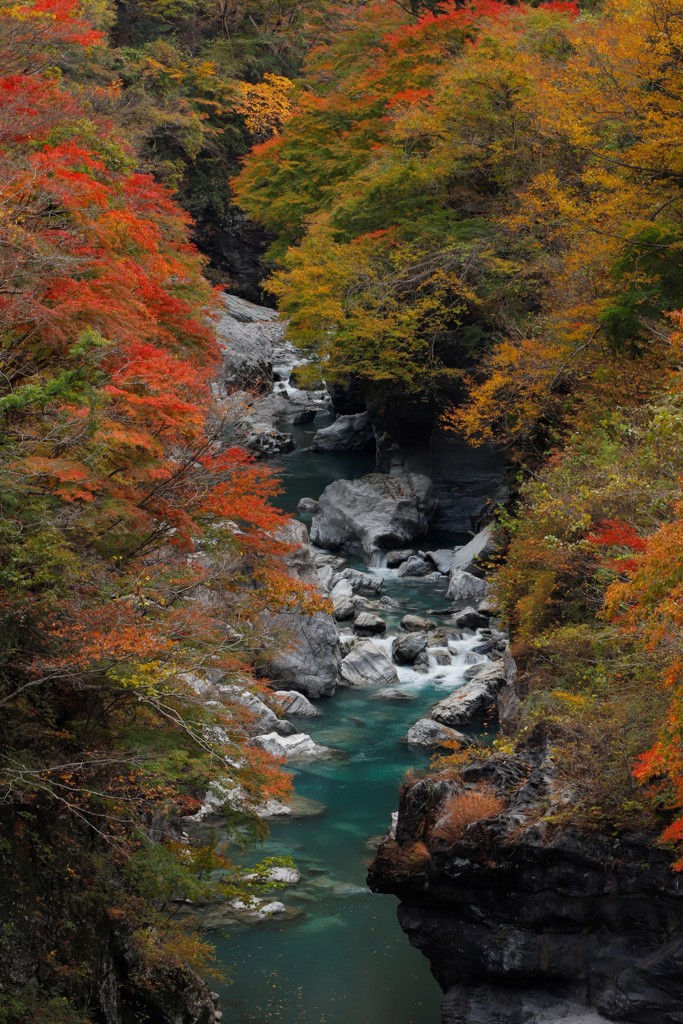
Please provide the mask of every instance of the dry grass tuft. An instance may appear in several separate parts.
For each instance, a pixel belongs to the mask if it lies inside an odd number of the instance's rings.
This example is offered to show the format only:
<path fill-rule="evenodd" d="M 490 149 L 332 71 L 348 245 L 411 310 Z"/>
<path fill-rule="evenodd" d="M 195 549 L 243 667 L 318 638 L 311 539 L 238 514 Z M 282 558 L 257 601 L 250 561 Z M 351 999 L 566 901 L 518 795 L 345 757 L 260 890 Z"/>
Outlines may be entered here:
<path fill-rule="evenodd" d="M 443 810 L 432 831 L 432 838 L 442 840 L 454 845 L 462 837 L 468 825 L 498 815 L 504 808 L 505 804 L 491 789 L 479 789 L 451 795 L 444 805 Z"/>

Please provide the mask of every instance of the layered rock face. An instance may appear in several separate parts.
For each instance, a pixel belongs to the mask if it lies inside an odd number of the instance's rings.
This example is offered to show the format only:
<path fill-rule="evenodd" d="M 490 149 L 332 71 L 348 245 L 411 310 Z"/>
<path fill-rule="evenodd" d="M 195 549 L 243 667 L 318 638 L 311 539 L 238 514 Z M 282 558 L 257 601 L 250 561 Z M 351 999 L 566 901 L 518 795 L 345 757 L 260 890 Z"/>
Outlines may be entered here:
<path fill-rule="evenodd" d="M 313 698 L 332 695 L 340 679 L 341 661 L 338 630 L 333 615 L 324 612 L 308 615 L 295 611 L 263 615 L 264 630 L 281 630 L 289 639 L 271 661 L 258 667 L 270 680 L 272 687 L 277 690 L 294 690 Z M 286 559 L 289 572 L 310 584 L 320 587 L 320 581 L 312 555 L 305 525 L 292 519 L 281 535 L 282 539 L 297 546 Z"/>
<path fill-rule="evenodd" d="M 370 869 L 369 881 L 373 890 L 400 895 L 399 920 L 413 944 L 427 956 L 444 993 L 442 1024 L 600 1024 L 609 1020 L 637 1024 L 681 1024 L 683 1020 L 683 879 L 672 872 L 668 854 L 652 847 L 649 836 L 585 834 L 551 825 L 544 815 L 558 809 L 565 796 L 554 779 L 552 761 L 544 741 L 521 755 L 495 755 L 464 770 L 461 783 L 425 778 L 403 791 L 395 840 L 386 839 Z M 463 792 L 496 794 L 503 808 L 495 817 L 476 821 L 445 834 L 443 824 L 450 798 Z"/>

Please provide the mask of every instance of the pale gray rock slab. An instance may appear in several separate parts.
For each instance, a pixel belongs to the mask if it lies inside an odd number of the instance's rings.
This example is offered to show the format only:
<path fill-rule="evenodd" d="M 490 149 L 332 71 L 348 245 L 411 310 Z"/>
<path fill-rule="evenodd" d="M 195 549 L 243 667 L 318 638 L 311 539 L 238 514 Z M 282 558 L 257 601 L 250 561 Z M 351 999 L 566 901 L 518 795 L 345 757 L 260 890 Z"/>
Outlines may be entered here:
<path fill-rule="evenodd" d="M 448 600 L 455 602 L 476 603 L 485 599 L 488 593 L 488 585 L 486 581 L 463 570 L 457 569 L 451 569 L 449 584 L 446 596 Z"/>
<path fill-rule="evenodd" d="M 458 548 L 454 551 L 450 570 L 460 570 L 468 572 L 481 571 L 482 564 L 495 553 L 496 549 L 492 527 L 488 526 L 476 534 L 466 545 Z"/>
<path fill-rule="evenodd" d="M 454 549 L 439 549 L 426 552 L 426 556 L 434 565 L 440 574 L 445 575 L 449 574 L 453 561 L 455 553 Z"/>
<path fill-rule="evenodd" d="M 395 667 L 385 653 L 376 645 L 369 641 L 359 641 L 342 661 L 341 674 L 343 681 L 350 686 L 370 686 L 377 685 L 385 688 L 398 685 L 399 679 Z"/>
<path fill-rule="evenodd" d="M 253 743 L 261 749 L 275 757 L 283 758 L 287 761 L 305 761 L 327 759 L 338 755 L 338 752 L 328 747 L 316 743 L 308 734 L 302 733 L 284 737 L 274 732 L 254 737 Z"/>

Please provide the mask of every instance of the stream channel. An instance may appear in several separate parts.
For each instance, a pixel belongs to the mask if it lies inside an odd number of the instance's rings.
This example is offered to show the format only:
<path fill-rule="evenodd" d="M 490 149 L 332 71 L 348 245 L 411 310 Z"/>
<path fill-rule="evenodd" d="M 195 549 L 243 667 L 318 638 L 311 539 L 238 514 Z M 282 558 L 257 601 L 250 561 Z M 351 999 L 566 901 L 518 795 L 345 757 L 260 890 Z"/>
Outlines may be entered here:
<path fill-rule="evenodd" d="M 410 699 L 378 699 L 371 688 L 340 688 L 334 696 L 317 702 L 321 717 L 290 721 L 317 742 L 343 751 L 346 757 L 289 765 L 297 793 L 324 806 L 319 815 L 272 819 L 270 838 L 257 850 L 257 857 L 291 855 L 303 877 L 301 883 L 272 895 L 297 915 L 291 919 L 274 919 L 212 933 L 219 960 L 233 983 L 218 987 L 226 1024 L 438 1024 L 441 994 L 424 957 L 412 948 L 397 923 L 395 898 L 371 893 L 364 881 L 378 836 L 386 832 L 398 803 L 398 788 L 407 769 L 427 767 L 429 754 L 400 741 L 411 725 L 429 714 L 430 707 L 462 683 L 464 669 L 485 657 L 470 652 L 481 638 L 467 631 L 462 640 L 451 642 L 452 664 L 446 668 L 435 666 L 427 675 L 399 666 L 400 688 Z M 315 431 L 332 420 L 320 415 L 311 426 L 294 428 L 297 451 L 279 458 L 284 491 L 279 500 L 282 509 L 296 515 L 301 496 L 317 498 L 333 479 L 353 479 L 375 470 L 370 453 L 316 453 L 306 449 Z M 432 581 L 397 577 L 396 570 L 369 568 L 352 559 L 349 564 L 384 576 L 383 593 L 395 599 L 400 607 L 384 614 L 388 633 L 374 641 L 390 653 L 390 638 L 401 633 L 399 623 L 405 612 L 423 613 L 444 606 L 447 577 Z M 436 535 L 420 539 L 418 546 L 427 549 L 465 543 L 467 537 Z M 349 623 L 340 624 L 340 633 L 350 632 Z"/>

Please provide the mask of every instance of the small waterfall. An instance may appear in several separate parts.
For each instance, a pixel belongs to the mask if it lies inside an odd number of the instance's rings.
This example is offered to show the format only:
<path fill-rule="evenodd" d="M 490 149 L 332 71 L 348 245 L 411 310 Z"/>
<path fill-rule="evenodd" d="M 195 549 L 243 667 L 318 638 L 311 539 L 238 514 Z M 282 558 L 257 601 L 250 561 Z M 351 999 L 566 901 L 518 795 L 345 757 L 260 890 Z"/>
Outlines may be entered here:
<path fill-rule="evenodd" d="M 387 553 L 379 549 L 374 549 L 369 560 L 369 568 L 387 568 Z"/>

